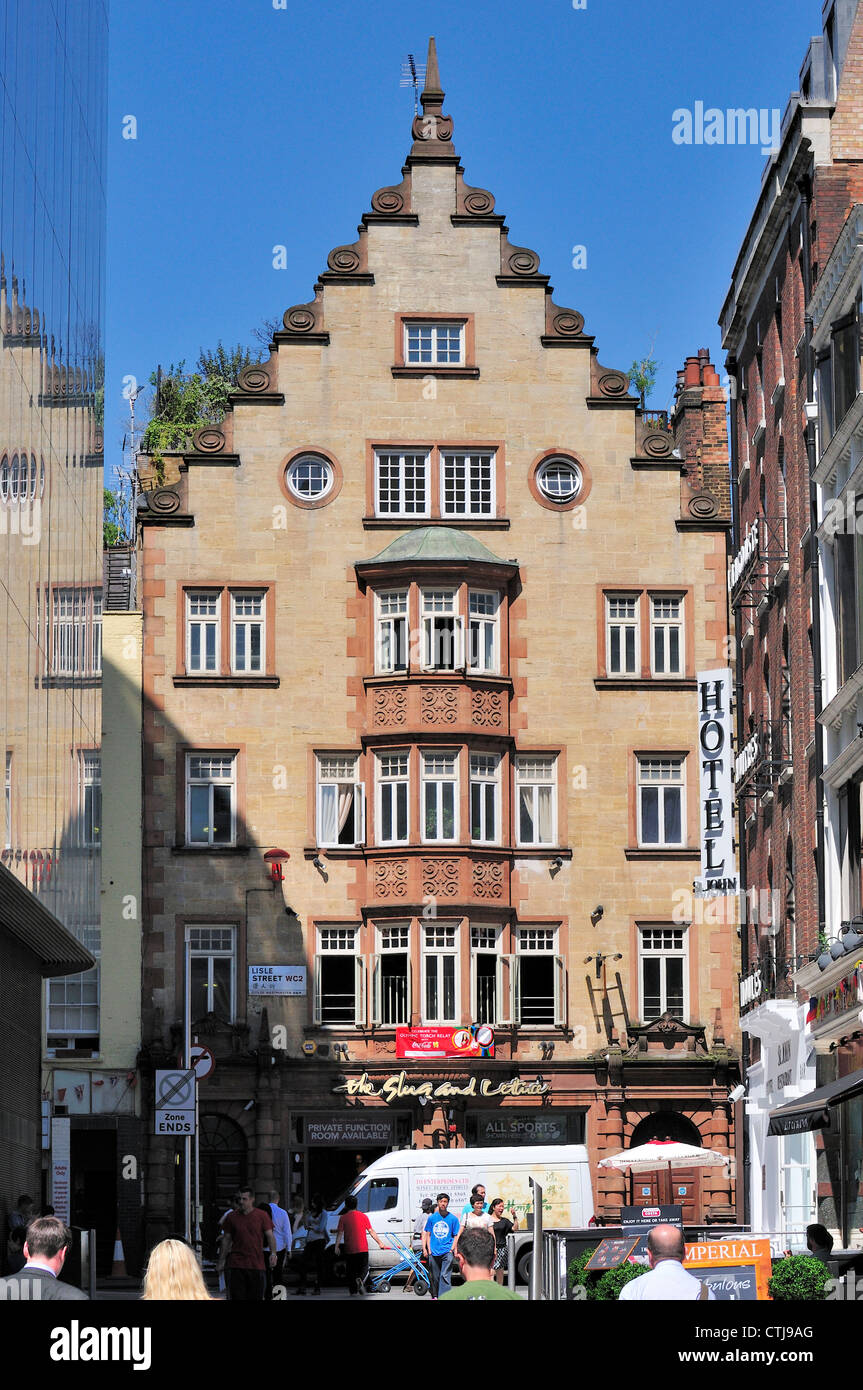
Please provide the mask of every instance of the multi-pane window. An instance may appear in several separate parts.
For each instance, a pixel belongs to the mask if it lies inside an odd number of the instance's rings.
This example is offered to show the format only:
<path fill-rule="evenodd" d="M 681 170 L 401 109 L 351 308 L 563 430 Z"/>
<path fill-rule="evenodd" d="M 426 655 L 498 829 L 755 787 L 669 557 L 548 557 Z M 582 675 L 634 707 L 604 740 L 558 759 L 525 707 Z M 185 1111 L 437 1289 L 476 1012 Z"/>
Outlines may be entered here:
<path fill-rule="evenodd" d="M 50 630 L 50 674 L 55 675 L 98 675 L 101 670 L 101 643 L 102 597 L 100 589 L 69 586 L 58 586 L 51 589 Z"/>
<path fill-rule="evenodd" d="M 235 1015 L 236 985 L 236 927 L 231 925 L 202 925 L 186 927 L 189 958 L 190 1009 L 193 1021 L 211 1013 L 225 1023 L 233 1022 Z"/>
<path fill-rule="evenodd" d="M 286 481 L 291 492 L 302 501 L 309 502 L 320 501 L 332 488 L 335 474 L 332 465 L 329 461 L 318 455 L 304 455 L 290 462 L 286 474 Z"/>
<path fill-rule="evenodd" d="M 456 670 L 463 664 L 462 619 L 458 611 L 458 592 L 453 589 L 422 589 L 421 596 L 423 639 L 423 667 L 430 670 Z"/>
<path fill-rule="evenodd" d="M 464 360 L 464 325 L 459 323 L 414 323 L 408 322 L 404 324 L 405 342 L 405 363 L 412 366 L 433 365 L 462 365 Z"/>
<path fill-rule="evenodd" d="M 556 1025 L 563 1022 L 565 1011 L 565 970 L 562 958 L 557 952 L 557 928 L 535 927 L 523 927 L 518 930 L 516 966 L 516 1020 L 526 1026 Z"/>
<path fill-rule="evenodd" d="M 408 627 L 408 589 L 382 591 L 376 595 L 377 609 L 377 670 L 383 673 L 406 671 L 408 667 L 409 648 Z"/>
<path fill-rule="evenodd" d="M 638 822 L 639 844 L 646 847 L 679 847 L 684 845 L 684 759 L 680 757 L 658 757 L 644 756 L 638 758 Z"/>
<path fill-rule="evenodd" d="M 498 615 L 500 604 L 500 595 L 496 592 L 470 590 L 468 599 L 469 642 L 468 667 L 472 672 L 495 673 L 498 669 Z"/>
<path fill-rule="evenodd" d="M 186 594 L 186 671 L 199 673 L 216 672 L 220 666 L 220 610 L 221 598 L 219 590 L 188 590 Z"/>
<path fill-rule="evenodd" d="M 441 515 L 446 516 L 480 516 L 493 515 L 495 507 L 494 488 L 495 455 L 489 452 L 475 453 L 441 451 Z"/>
<path fill-rule="evenodd" d="M 608 675 L 639 675 L 639 643 L 638 639 L 639 617 L 639 599 L 637 595 L 606 595 L 606 650 Z"/>
<path fill-rule="evenodd" d="M 387 1026 L 403 1025 L 409 1023 L 411 1008 L 410 971 L 410 927 L 406 922 L 377 927 L 378 954 L 374 967 L 374 984 L 375 1022 Z"/>
<path fill-rule="evenodd" d="M 89 1046 L 98 1046 L 99 1025 L 99 963 L 94 967 L 85 972 L 52 979 L 47 982 L 47 1028 L 49 1048 L 76 1045 L 78 1039 L 90 1038 Z"/>
<path fill-rule="evenodd" d="M 378 756 L 378 819 L 376 839 L 378 843 L 407 843 L 409 836 L 409 756 L 407 751 L 389 753 L 383 753 Z"/>
<path fill-rule="evenodd" d="M 404 452 L 382 451 L 376 455 L 376 514 L 409 517 L 421 517 L 429 515 L 429 458 L 427 452 Z"/>
<path fill-rule="evenodd" d="M 79 754 L 79 842 L 84 848 L 101 844 L 101 757 L 99 753 L 82 750 Z"/>
<path fill-rule="evenodd" d="M 422 783 L 423 839 L 427 841 L 456 841 L 458 834 L 458 754 L 454 751 L 436 751 L 422 754 Z"/>
<path fill-rule="evenodd" d="M 555 794 L 556 760 L 554 756 L 517 755 L 515 766 L 517 805 L 516 810 L 518 843 L 522 845 L 554 845 L 556 836 L 555 813 Z"/>
<path fill-rule="evenodd" d="M 487 925 L 470 925 L 471 963 L 472 1013 L 474 1022 L 492 1024 L 501 1021 L 502 1012 L 501 987 L 500 927 Z"/>
<path fill-rule="evenodd" d="M 499 836 L 499 774 L 500 760 L 498 755 L 470 754 L 470 795 L 471 841 L 482 843 L 497 843 Z"/>
<path fill-rule="evenodd" d="M 236 831 L 236 761 L 233 755 L 218 753 L 197 753 L 186 755 L 186 843 L 193 845 L 228 845 L 234 843 Z"/>
<path fill-rule="evenodd" d="M 236 591 L 231 594 L 231 617 L 232 633 L 231 637 L 232 671 L 239 673 L 261 673 L 264 668 L 265 636 L 265 593 L 261 591 Z"/>
<path fill-rule="evenodd" d="M 682 675 L 684 670 L 683 661 L 684 640 L 683 617 L 683 597 L 662 595 L 650 597 L 651 657 L 653 675 Z"/>
<path fill-rule="evenodd" d="M 667 1012 L 683 1021 L 687 1011 L 687 933 L 685 928 L 653 927 L 639 929 L 639 965 L 642 1017 L 644 1021 L 655 1020 Z"/>
<path fill-rule="evenodd" d="M 364 988 L 364 962 L 357 952 L 357 928 L 353 926 L 318 927 L 318 953 L 315 960 L 315 1022 L 323 1024 L 355 1024 L 364 1022 L 363 992 Z"/>
<path fill-rule="evenodd" d="M 364 789 L 359 778 L 359 758 L 357 754 L 327 754 L 318 756 L 317 817 L 317 843 L 323 847 L 353 846 L 363 842 L 365 834 L 365 814 Z"/>
<path fill-rule="evenodd" d="M 438 924 L 423 926 L 423 1000 L 424 1022 L 428 1024 L 445 1024 L 457 1022 L 458 994 L 457 984 L 458 970 L 458 927 L 454 924 Z"/>

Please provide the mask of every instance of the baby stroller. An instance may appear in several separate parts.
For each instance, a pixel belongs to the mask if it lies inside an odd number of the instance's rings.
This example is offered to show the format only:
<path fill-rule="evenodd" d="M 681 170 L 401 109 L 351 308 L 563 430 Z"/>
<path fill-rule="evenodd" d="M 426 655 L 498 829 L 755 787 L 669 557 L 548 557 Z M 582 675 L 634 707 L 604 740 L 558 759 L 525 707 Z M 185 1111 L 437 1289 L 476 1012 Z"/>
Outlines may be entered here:
<path fill-rule="evenodd" d="M 396 1274 L 413 1272 L 415 1281 L 413 1286 L 416 1294 L 422 1297 L 430 1288 L 429 1275 L 418 1254 L 398 1236 L 388 1233 L 388 1240 L 391 1247 L 399 1254 L 400 1258 L 396 1264 L 373 1279 L 370 1286 L 372 1292 L 387 1293 L 391 1291 L 393 1278 Z"/>

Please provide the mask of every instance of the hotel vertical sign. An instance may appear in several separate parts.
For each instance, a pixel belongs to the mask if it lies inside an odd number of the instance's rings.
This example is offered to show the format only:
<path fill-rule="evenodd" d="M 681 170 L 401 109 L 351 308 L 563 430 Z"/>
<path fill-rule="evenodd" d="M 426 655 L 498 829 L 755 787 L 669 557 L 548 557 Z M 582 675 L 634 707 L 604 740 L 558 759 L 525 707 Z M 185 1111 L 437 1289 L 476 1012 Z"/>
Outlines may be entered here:
<path fill-rule="evenodd" d="M 700 794 L 701 876 L 694 881 L 693 888 L 697 896 L 736 894 L 739 888 L 734 849 L 734 825 L 731 690 L 731 671 L 727 668 L 697 673 L 698 709 L 698 750 Z"/>

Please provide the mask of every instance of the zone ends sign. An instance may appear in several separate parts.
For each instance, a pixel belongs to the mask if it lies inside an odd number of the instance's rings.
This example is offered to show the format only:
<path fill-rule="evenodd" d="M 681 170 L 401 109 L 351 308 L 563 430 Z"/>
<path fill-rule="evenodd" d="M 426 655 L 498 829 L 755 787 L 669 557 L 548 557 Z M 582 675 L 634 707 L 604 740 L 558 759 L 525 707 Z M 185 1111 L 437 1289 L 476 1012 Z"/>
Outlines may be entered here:
<path fill-rule="evenodd" d="M 701 876 L 692 883 L 696 896 L 736 895 L 739 890 L 734 844 L 731 689 L 731 671 L 727 668 L 697 673 L 698 710 L 698 746 L 700 798 Z"/>

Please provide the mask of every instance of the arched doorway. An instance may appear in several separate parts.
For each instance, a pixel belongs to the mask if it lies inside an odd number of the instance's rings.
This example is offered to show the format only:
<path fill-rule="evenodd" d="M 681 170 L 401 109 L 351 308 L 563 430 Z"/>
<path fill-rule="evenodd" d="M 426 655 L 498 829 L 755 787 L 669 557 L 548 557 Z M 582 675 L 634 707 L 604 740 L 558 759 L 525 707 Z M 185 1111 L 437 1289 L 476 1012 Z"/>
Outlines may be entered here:
<path fill-rule="evenodd" d="M 642 1172 L 632 1176 L 631 1196 L 636 1205 L 663 1205 L 670 1204 L 681 1207 L 684 1225 L 694 1224 L 703 1218 L 700 1169 L 676 1167 L 671 1170 L 658 1166 L 656 1172 Z M 677 1111 L 658 1111 L 647 1116 L 634 1128 L 628 1147 L 633 1148 L 654 1140 L 669 1140 L 697 1147 L 703 1147 L 703 1140 L 695 1124 Z"/>
<path fill-rule="evenodd" d="M 671 1140 L 703 1148 L 703 1141 L 699 1131 L 694 1123 L 678 1112 L 670 1111 L 662 1111 L 648 1115 L 635 1127 L 628 1147 L 633 1148 L 653 1140 Z"/>
<path fill-rule="evenodd" d="M 202 1236 L 204 1257 L 213 1258 L 219 1219 L 230 1206 L 232 1197 L 238 1186 L 247 1180 L 247 1139 L 240 1126 L 228 1117 L 220 1114 L 204 1114 L 199 1121 L 200 1196 L 203 1212 Z"/>

